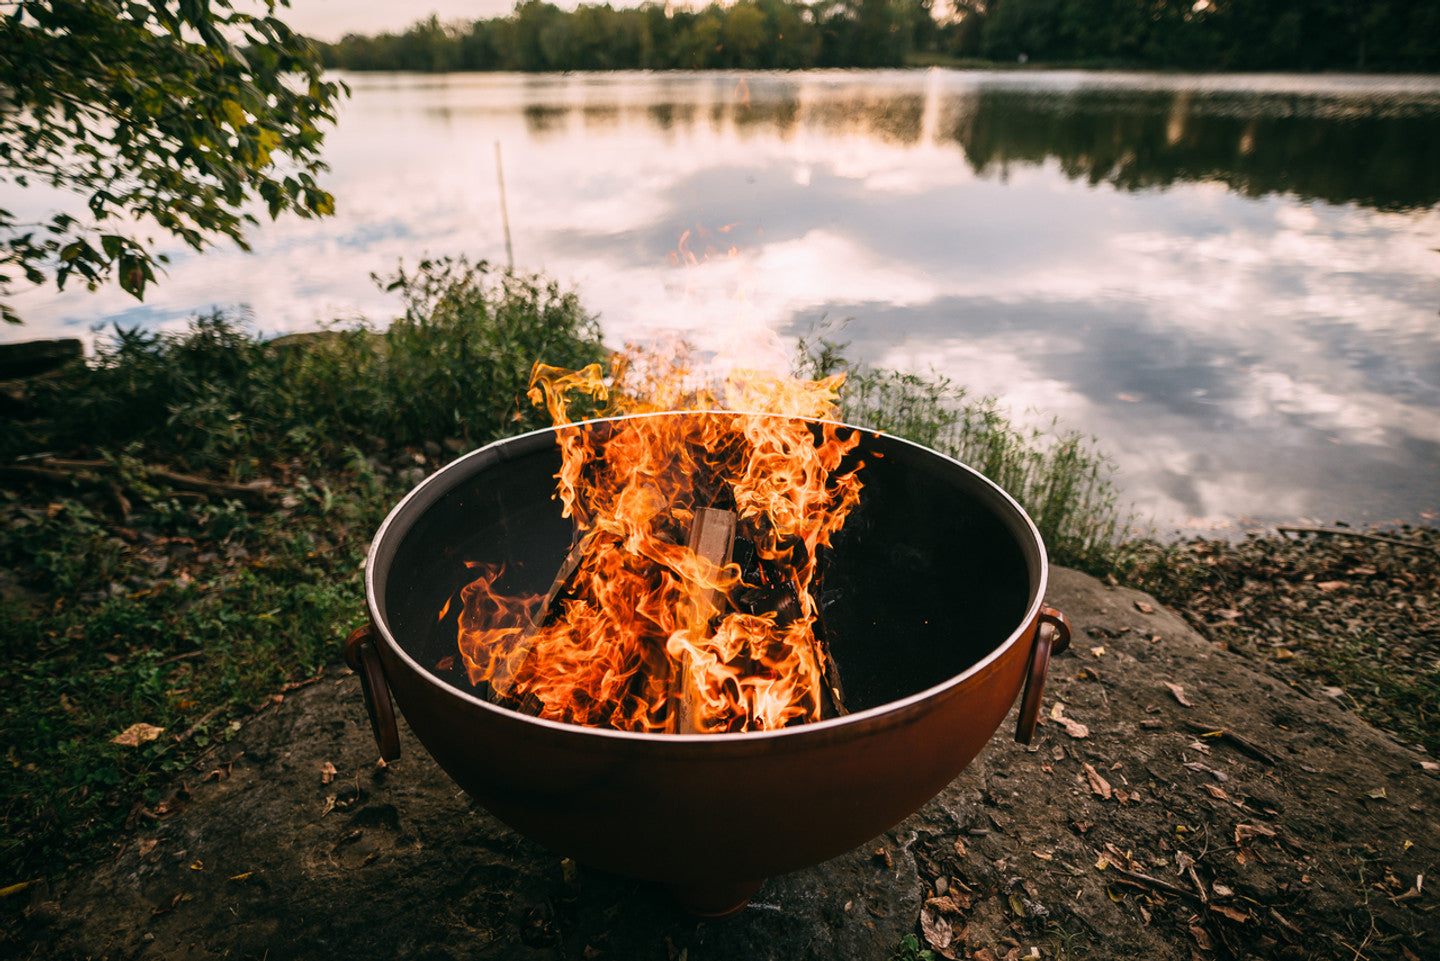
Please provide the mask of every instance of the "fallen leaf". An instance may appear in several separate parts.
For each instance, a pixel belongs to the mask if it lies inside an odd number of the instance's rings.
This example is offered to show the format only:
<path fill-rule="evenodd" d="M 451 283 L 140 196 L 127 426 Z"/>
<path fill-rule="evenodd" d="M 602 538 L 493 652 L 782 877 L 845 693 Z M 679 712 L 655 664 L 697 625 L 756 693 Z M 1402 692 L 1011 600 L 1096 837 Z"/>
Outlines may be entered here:
<path fill-rule="evenodd" d="M 1135 608 L 1142 613 L 1149 614 L 1154 613 L 1154 607 L 1147 603 L 1138 600 L 1134 602 Z"/>
<path fill-rule="evenodd" d="M 111 743 L 126 747 L 137 747 L 141 744 L 157 739 L 165 729 L 145 723 L 135 723 L 126 729 L 118 735 L 111 739 Z"/>
<path fill-rule="evenodd" d="M 327 761 L 322 765 L 321 772 L 321 784 L 331 784 L 335 779 L 338 773 L 337 769 L 331 762 Z"/>
<path fill-rule="evenodd" d="M 921 912 L 920 919 L 921 930 L 928 944 L 933 948 L 939 950 L 949 948 L 954 936 L 953 926 L 950 921 L 927 905 Z"/>
<path fill-rule="evenodd" d="M 1247 912 L 1230 906 L 1211 904 L 1209 909 L 1221 914 L 1231 920 L 1240 923 L 1247 921 L 1250 917 Z"/>
<path fill-rule="evenodd" d="M 964 858 L 966 855 L 967 848 L 963 840 L 957 837 L 954 841 L 953 846 L 956 853 L 959 857 Z"/>
<path fill-rule="evenodd" d="M 1033 851 L 1034 856 L 1045 861 L 1053 861 L 1053 856 L 1051 853 L 1040 851 Z"/>
<path fill-rule="evenodd" d="M 1203 786 L 1208 793 L 1217 800 L 1225 801 L 1229 801 L 1227 793 L 1217 785 L 1206 783 Z"/>
<path fill-rule="evenodd" d="M 1196 925 L 1191 924 L 1188 929 L 1198 946 L 1205 951 L 1213 951 L 1213 946 L 1207 933 L 1204 929 Z"/>
<path fill-rule="evenodd" d="M 138 854 L 141 858 L 145 858 L 155 849 L 158 844 L 158 839 L 147 839 L 141 841 L 137 847 Z"/>
<path fill-rule="evenodd" d="M 1184 686 L 1170 682 L 1163 682 L 1170 691 L 1178 703 L 1187 707 L 1194 707 L 1193 703 L 1185 696 Z"/>
<path fill-rule="evenodd" d="M 1419 761 L 1418 763 L 1422 770 L 1432 772 L 1440 771 L 1440 762 L 1428 761 Z"/>
<path fill-rule="evenodd" d="M 1229 897 L 1234 895 L 1234 890 L 1228 886 L 1220 882 L 1214 882 L 1212 885 L 1212 891 L 1218 897 Z"/>
<path fill-rule="evenodd" d="M 1316 584 L 1317 588 L 1324 592 L 1333 592 L 1344 589 L 1350 586 L 1348 581 L 1333 580 L 1331 581 L 1320 582 Z"/>
<path fill-rule="evenodd" d="M 321 812 L 320 817 L 322 818 L 332 811 L 336 807 L 337 796 L 332 794 L 327 796 Z"/>
<path fill-rule="evenodd" d="M 1194 761 L 1192 762 L 1185 762 L 1182 766 L 1189 770 L 1198 773 L 1208 773 L 1218 781 L 1225 782 L 1229 781 L 1229 775 L 1222 771 L 1210 767 L 1201 762 Z"/>
<path fill-rule="evenodd" d="M 1235 826 L 1234 837 L 1237 846 L 1242 846 L 1247 841 L 1255 837 L 1276 837 L 1276 830 L 1262 824 L 1241 824 Z"/>
<path fill-rule="evenodd" d="M 1112 787 L 1095 769 L 1089 762 L 1083 764 L 1083 768 L 1092 790 L 1096 794 L 1107 800 L 1112 797 Z"/>
<path fill-rule="evenodd" d="M 959 904 L 954 901 L 950 896 L 943 896 L 928 899 L 925 903 L 926 906 L 935 910 L 943 914 L 959 914 L 962 910 Z"/>
<path fill-rule="evenodd" d="M 1090 648 L 1091 654 L 1097 658 L 1103 656 L 1106 652 L 1104 646 L 1098 646 Z"/>
<path fill-rule="evenodd" d="M 1366 797 L 1377 800 L 1387 798 L 1386 790 L 1383 786 L 1367 792 Z"/>
<path fill-rule="evenodd" d="M 1012 891 L 1009 897 L 1009 902 L 1012 909 L 1018 917 L 1025 918 L 1029 918 L 1029 912 L 1026 906 L 1023 898 L 1018 891 Z"/>
<path fill-rule="evenodd" d="M 1089 728 L 1084 724 L 1063 715 L 1064 703 L 1056 701 L 1050 713 L 1050 718 L 1063 727 L 1068 735 L 1077 739 L 1089 737 Z"/>

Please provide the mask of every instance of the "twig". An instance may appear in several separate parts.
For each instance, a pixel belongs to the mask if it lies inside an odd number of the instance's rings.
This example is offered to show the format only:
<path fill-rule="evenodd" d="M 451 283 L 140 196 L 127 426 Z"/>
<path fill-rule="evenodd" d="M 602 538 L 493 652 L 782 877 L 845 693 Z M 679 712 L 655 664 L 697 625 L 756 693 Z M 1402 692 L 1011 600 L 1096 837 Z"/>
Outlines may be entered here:
<path fill-rule="evenodd" d="M 1189 729 L 1197 734 L 1213 736 L 1230 743 L 1243 753 L 1272 766 L 1277 766 L 1276 760 L 1257 745 L 1245 738 L 1227 729 L 1195 721 L 1187 721 L 1186 724 Z"/>
<path fill-rule="evenodd" d="M 154 466 L 142 465 L 138 470 L 151 479 L 161 481 L 180 491 L 245 500 L 253 506 L 264 504 L 275 492 L 274 484 L 267 480 L 243 484 L 213 480 L 195 475 L 185 474 Z M 47 458 L 37 466 L 29 464 L 0 465 L 0 475 L 56 483 L 76 481 L 91 484 L 110 484 L 99 475 L 116 472 L 119 468 L 108 461 Z"/>
<path fill-rule="evenodd" d="M 507 258 L 507 267 L 513 274 L 514 268 L 514 260 L 505 189 L 501 156 L 501 144 L 499 140 L 494 143 L 501 213 Z"/>
<path fill-rule="evenodd" d="M 1137 872 L 1132 872 L 1117 866 L 1112 863 L 1108 869 L 1121 877 L 1121 879 L 1140 886 L 1149 886 L 1177 896 L 1204 903 L 1204 897 L 1194 891 L 1179 887 L 1162 880 Z"/>
<path fill-rule="evenodd" d="M 1192 861 L 1187 867 L 1187 873 L 1198 891 L 1201 902 L 1204 904 L 1209 904 L 1209 898 L 1205 888 L 1194 868 L 1194 864 Z"/>
<path fill-rule="evenodd" d="M 1277 532 L 1286 533 L 1305 533 L 1323 535 L 1354 537 L 1432 553 L 1440 557 L 1440 548 L 1376 534 L 1367 533 L 1345 528 L 1335 528 L 1285 525 L 1276 527 Z"/>

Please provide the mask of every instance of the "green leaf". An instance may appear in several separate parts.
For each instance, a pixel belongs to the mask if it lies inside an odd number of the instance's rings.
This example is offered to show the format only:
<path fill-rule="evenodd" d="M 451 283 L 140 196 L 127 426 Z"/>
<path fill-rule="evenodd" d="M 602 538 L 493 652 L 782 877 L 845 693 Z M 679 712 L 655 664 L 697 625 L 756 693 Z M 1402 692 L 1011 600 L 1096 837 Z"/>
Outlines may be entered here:
<path fill-rule="evenodd" d="M 135 254 L 136 245 L 121 235 L 90 233 L 94 223 L 111 218 L 149 219 L 164 232 L 197 249 L 222 236 L 244 246 L 245 201 L 263 199 L 274 216 L 294 205 L 306 216 L 334 211 L 327 195 L 302 196 L 301 180 L 321 171 L 319 122 L 333 122 L 342 87 L 317 80 L 323 68 L 315 48 L 276 21 L 261 21 L 237 11 L 229 0 L 162 0 L 85 3 L 72 1 L 11 4 L 0 18 L 0 85 L 8 96 L 0 128 L 0 163 L 25 162 L 9 178 L 19 190 L 40 183 L 84 198 L 92 221 L 88 227 L 63 213 L 37 216 L 52 239 L 44 243 L 10 233 L 0 243 L 0 257 L 33 282 L 61 285 L 78 273 L 91 285 L 112 280 L 137 297 L 153 282 L 151 256 Z M 276 165 L 288 171 L 288 184 L 271 174 Z"/>
<path fill-rule="evenodd" d="M 230 99 L 226 99 L 221 102 L 221 109 L 230 125 L 237 131 L 246 125 L 248 121 L 244 110 L 239 103 Z"/>

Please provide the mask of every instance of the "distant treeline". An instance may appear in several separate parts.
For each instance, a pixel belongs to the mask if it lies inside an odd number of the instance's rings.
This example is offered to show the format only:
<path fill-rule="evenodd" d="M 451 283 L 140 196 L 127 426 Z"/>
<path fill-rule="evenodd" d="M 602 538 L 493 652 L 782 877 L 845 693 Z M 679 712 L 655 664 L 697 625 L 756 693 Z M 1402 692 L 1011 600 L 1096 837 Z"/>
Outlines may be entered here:
<path fill-rule="evenodd" d="M 441 23 L 433 16 L 398 34 L 348 35 L 337 43 L 320 45 L 328 67 L 351 70 L 441 71 L 864 67 L 899 66 L 928 58 L 1215 70 L 1315 70 L 1440 71 L 1440 4 L 1431 0 L 1087 0 L 951 0 L 939 18 L 933 0 L 747 0 L 695 9 L 652 3 L 617 9 L 606 5 L 581 5 L 572 12 L 539 0 L 525 0 L 510 15 L 469 23 Z"/>

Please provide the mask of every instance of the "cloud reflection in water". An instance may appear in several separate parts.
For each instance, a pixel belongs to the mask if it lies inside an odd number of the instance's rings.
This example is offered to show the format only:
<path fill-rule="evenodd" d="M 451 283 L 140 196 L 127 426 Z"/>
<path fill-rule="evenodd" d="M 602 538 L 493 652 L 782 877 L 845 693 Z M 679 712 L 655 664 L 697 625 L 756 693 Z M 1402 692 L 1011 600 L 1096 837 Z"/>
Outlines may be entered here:
<path fill-rule="evenodd" d="M 143 309 L 117 291 L 26 295 L 15 304 L 32 319 L 25 335 L 72 333 L 102 320 L 172 325 L 213 304 L 247 303 L 262 329 L 279 332 L 361 314 L 381 321 L 398 309 L 368 278 L 424 256 L 462 252 L 503 262 L 493 145 L 501 142 L 517 261 L 577 286 L 614 341 L 680 328 L 706 349 L 760 362 L 781 352 L 774 335 L 804 333 L 823 318 L 843 321 L 853 355 L 878 364 L 936 370 L 1010 405 L 1096 435 L 1119 463 L 1126 492 L 1164 528 L 1234 519 L 1415 520 L 1440 507 L 1434 477 L 1440 468 L 1440 287 L 1440 170 L 1424 161 L 1440 151 L 1440 81 L 1410 78 L 1196 78 L 1074 73 L 972 74 L 937 72 L 751 74 L 737 100 L 738 75 L 360 76 L 327 147 L 339 215 L 324 222 L 269 222 L 253 236 L 255 251 L 182 252 Z"/>

